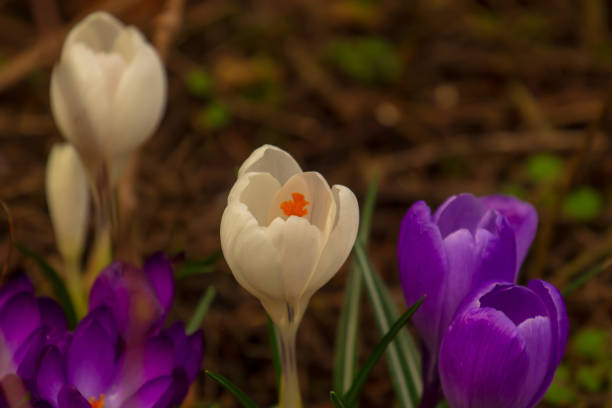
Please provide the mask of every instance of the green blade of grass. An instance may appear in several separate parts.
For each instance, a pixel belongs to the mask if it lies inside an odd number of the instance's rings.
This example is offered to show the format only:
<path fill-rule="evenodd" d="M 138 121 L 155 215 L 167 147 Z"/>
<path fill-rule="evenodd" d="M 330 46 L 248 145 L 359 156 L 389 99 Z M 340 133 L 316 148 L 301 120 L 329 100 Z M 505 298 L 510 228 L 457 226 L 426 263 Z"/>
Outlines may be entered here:
<path fill-rule="evenodd" d="M 354 406 L 357 402 L 359 396 L 369 374 L 389 345 L 393 341 L 395 337 L 418 309 L 425 298 L 423 297 L 414 304 L 394 323 L 375 348 L 360 371 L 357 375 L 351 387 L 344 398 L 348 406 Z"/>
<path fill-rule="evenodd" d="M 68 292 L 63 280 L 55 270 L 38 254 L 21 243 L 15 243 L 15 246 L 22 254 L 31 259 L 38 265 L 46 279 L 49 281 L 53 288 L 54 294 L 65 313 L 69 327 L 72 329 L 76 327 L 77 321 L 76 313 Z"/>
<path fill-rule="evenodd" d="M 335 346 L 333 380 L 333 388 L 342 393 L 348 392 L 356 373 L 358 349 L 357 348 L 358 340 L 359 306 L 361 302 L 362 286 L 362 276 L 357 266 L 353 262 L 348 279 L 344 297 L 344 302 L 341 312 Z M 367 245 L 371 228 L 372 216 L 375 205 L 377 189 L 377 178 L 376 175 L 370 184 L 362 210 L 359 232 L 356 239 Z"/>
<path fill-rule="evenodd" d="M 216 290 L 213 286 L 209 286 L 199 300 L 194 313 L 186 328 L 186 333 L 189 335 L 193 333 L 198 330 L 201 326 L 204 318 L 210 306 L 214 299 L 216 294 Z"/>
<path fill-rule="evenodd" d="M 222 254 L 221 250 L 218 250 L 201 260 L 187 260 L 183 261 L 177 269 L 175 276 L 176 280 L 179 280 L 198 275 L 208 273 L 214 270 L 214 265 L 218 260 L 222 258 Z"/>
<path fill-rule="evenodd" d="M 575 279 L 561 291 L 562 295 L 564 297 L 583 286 L 585 284 L 592 278 L 596 276 L 600 273 L 606 269 L 610 268 L 612 265 L 612 257 L 602 263 L 588 270 L 579 276 Z"/>
<path fill-rule="evenodd" d="M 415 345 L 406 329 L 402 329 L 398 337 L 389 346 L 387 350 L 387 359 L 395 392 L 401 407 L 407 407 L 412 408 L 418 406 L 423 383 L 420 376 L 419 363 L 416 357 L 418 353 Z M 388 332 L 392 323 L 397 320 L 398 316 L 388 291 L 372 266 L 362 243 L 357 241 L 354 248 L 357 263 L 360 269 L 371 305 L 378 330 L 382 335 Z"/>
<path fill-rule="evenodd" d="M 343 398 L 334 391 L 330 391 L 330 399 L 334 407 L 335 408 L 348 408 L 349 406 L 343 399 Z"/>
<path fill-rule="evenodd" d="M 276 385 L 278 389 L 280 387 L 281 365 L 281 360 L 279 346 L 277 331 L 275 326 L 269 315 L 267 315 L 268 327 L 268 331 L 269 341 L 271 349 L 274 368 L 275 372 Z"/>
<path fill-rule="evenodd" d="M 222 375 L 214 373 L 208 370 L 205 370 L 205 374 L 215 381 L 231 393 L 240 403 L 244 408 L 258 408 L 254 401 L 228 379 Z"/>

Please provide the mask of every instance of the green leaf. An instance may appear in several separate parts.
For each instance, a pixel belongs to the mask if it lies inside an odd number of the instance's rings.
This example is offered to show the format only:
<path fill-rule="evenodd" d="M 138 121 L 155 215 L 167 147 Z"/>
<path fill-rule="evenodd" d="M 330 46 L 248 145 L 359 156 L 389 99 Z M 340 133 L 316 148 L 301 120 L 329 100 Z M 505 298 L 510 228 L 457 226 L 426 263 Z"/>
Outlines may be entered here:
<path fill-rule="evenodd" d="M 184 279 L 190 277 L 208 273 L 214 270 L 214 265 L 218 260 L 222 258 L 222 250 L 218 250 L 201 260 L 187 260 L 183 261 L 177 269 L 177 271 L 175 275 L 175 279 L 178 280 Z"/>
<path fill-rule="evenodd" d="M 348 392 L 356 373 L 358 349 L 357 351 L 359 323 L 359 307 L 361 303 L 362 283 L 362 276 L 357 266 L 353 262 L 345 291 L 345 296 L 336 337 L 334 360 L 333 385 L 334 389 L 342 393 Z M 362 208 L 360 226 L 357 239 L 367 245 L 371 228 L 373 210 L 375 205 L 377 189 L 377 177 L 374 177 L 369 187 L 365 202 Z"/>
<path fill-rule="evenodd" d="M 350 407 L 356 404 L 362 389 L 371 371 L 394 338 L 418 309 L 421 305 L 425 297 L 423 297 L 414 304 L 394 323 L 375 348 L 360 371 L 357 375 L 353 384 L 348 392 L 345 396 L 345 399 Z"/>
<path fill-rule="evenodd" d="M 201 68 L 197 68 L 190 71 L 186 76 L 184 81 L 188 91 L 193 95 L 197 97 L 203 98 L 208 97 L 212 92 L 213 84 L 213 80 L 208 72 Z"/>
<path fill-rule="evenodd" d="M 222 375 L 214 373 L 208 370 L 205 370 L 206 375 L 208 375 L 212 379 L 222 386 L 227 390 L 240 402 L 243 407 L 248 408 L 258 408 L 254 401 L 228 379 Z"/>
<path fill-rule="evenodd" d="M 76 327 L 77 321 L 76 313 L 68 292 L 63 280 L 55 270 L 38 254 L 21 243 L 15 243 L 15 247 L 24 255 L 28 257 L 37 263 L 43 274 L 52 286 L 54 294 L 63 310 L 66 316 L 69 327 L 72 329 Z"/>
<path fill-rule="evenodd" d="M 569 193 L 565 199 L 563 207 L 563 211 L 566 216 L 574 220 L 581 221 L 589 221 L 598 216 L 603 206 L 603 199 L 599 191 L 589 186 L 584 186 L 575 189 Z"/>
<path fill-rule="evenodd" d="M 335 408 L 348 408 L 349 406 L 343 399 L 343 398 L 334 391 L 330 391 L 330 399 L 334 407 Z"/>
<path fill-rule="evenodd" d="M 275 371 L 275 377 L 277 389 L 280 387 L 281 365 L 281 361 L 277 331 L 275 326 L 268 314 L 267 316 L 269 341 L 271 349 L 274 369 Z"/>
<path fill-rule="evenodd" d="M 418 349 L 408 331 L 404 327 L 387 349 L 387 359 L 395 392 L 401 407 L 418 407 L 422 385 L 419 356 Z M 397 320 L 398 314 L 389 292 L 382 280 L 374 270 L 369 260 L 362 242 L 357 241 L 354 248 L 357 263 L 362 274 L 378 330 L 382 335 L 388 332 L 392 323 Z"/>
<path fill-rule="evenodd" d="M 564 297 L 568 295 L 581 287 L 592 278 L 596 276 L 607 267 L 603 264 L 594 267 L 588 270 L 576 278 L 565 288 L 561 292 Z"/>
<path fill-rule="evenodd" d="M 196 128 L 205 130 L 206 131 L 213 131 L 222 129 L 231 121 L 231 115 L 226 106 L 218 102 L 211 102 L 198 113 L 195 119 L 195 124 Z"/>
<path fill-rule="evenodd" d="M 557 180 L 562 176 L 564 169 L 564 163 L 558 156 L 547 153 L 543 153 L 530 156 L 526 164 L 527 174 L 531 180 L 538 183 L 551 182 Z"/>
<path fill-rule="evenodd" d="M 210 306 L 214 299 L 216 294 L 216 290 L 213 286 L 209 286 L 205 292 L 200 298 L 196 307 L 196 309 L 191 319 L 186 328 L 186 333 L 189 335 L 193 333 L 198 330 L 201 326 L 204 318 Z"/>
<path fill-rule="evenodd" d="M 579 356 L 585 359 L 594 361 L 605 360 L 607 352 L 608 334 L 605 330 L 593 328 L 586 328 L 588 329 L 583 329 L 576 334 L 572 342 L 572 350 Z"/>
<path fill-rule="evenodd" d="M 591 365 L 587 366 L 583 365 L 584 366 L 579 367 L 576 376 L 576 380 L 579 386 L 586 391 L 590 393 L 596 393 L 602 389 L 605 381 L 605 373 L 602 366 L 595 366 Z"/>
<path fill-rule="evenodd" d="M 558 367 L 552 383 L 544 397 L 544 401 L 557 406 L 570 406 L 577 400 L 576 393 L 571 385 L 570 381 L 569 368 L 563 364 Z"/>
<path fill-rule="evenodd" d="M 402 71 L 402 62 L 394 45 L 384 38 L 372 36 L 367 36 L 363 37 L 358 37 L 338 39 L 330 44 L 327 51 L 329 61 L 340 71 L 352 79 L 369 84 L 390 83 L 399 77 Z"/>

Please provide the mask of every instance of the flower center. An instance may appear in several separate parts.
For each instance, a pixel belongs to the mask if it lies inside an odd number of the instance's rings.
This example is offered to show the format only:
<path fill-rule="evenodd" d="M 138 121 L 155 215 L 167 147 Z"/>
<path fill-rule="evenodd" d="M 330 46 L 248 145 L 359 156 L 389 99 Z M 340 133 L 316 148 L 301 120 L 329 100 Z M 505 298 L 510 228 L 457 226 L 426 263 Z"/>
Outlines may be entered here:
<path fill-rule="evenodd" d="M 292 200 L 285 201 L 280 204 L 280 207 L 287 216 L 291 216 L 294 215 L 300 217 L 308 214 L 308 209 L 303 208 L 309 204 L 305 199 L 304 195 L 300 193 L 295 192 L 291 194 Z"/>
<path fill-rule="evenodd" d="M 96 400 L 95 397 L 90 397 L 89 402 L 92 408 L 104 408 L 104 395 L 102 394 L 101 393 L 98 400 Z"/>

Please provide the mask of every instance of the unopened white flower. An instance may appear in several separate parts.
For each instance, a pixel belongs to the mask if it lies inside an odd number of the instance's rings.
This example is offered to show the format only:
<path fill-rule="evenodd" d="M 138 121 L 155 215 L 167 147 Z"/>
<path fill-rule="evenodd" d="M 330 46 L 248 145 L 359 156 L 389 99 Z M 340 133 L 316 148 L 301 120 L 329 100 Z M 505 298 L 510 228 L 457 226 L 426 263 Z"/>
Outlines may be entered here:
<path fill-rule="evenodd" d="M 68 143 L 61 143 L 53 146 L 48 159 L 46 174 L 46 189 L 47 201 L 56 238 L 58 248 L 63 258 L 69 262 L 77 262 L 83 250 L 89 213 L 89 195 L 87 178 L 78 155 L 73 146 Z"/>
<path fill-rule="evenodd" d="M 303 172 L 292 156 L 277 147 L 266 145 L 255 150 L 239 169 L 238 179 L 230 192 L 221 223 L 221 240 L 223 253 L 236 279 L 243 287 L 260 300 L 277 325 L 282 326 L 292 320 L 299 322 L 312 294 L 332 278 L 343 264 L 351 251 L 358 230 L 359 216 L 358 204 L 355 195 L 346 186 L 336 185 L 331 188 L 319 172 Z"/>
<path fill-rule="evenodd" d="M 114 184 L 122 170 L 130 153 L 150 137 L 159 124 L 166 102 L 166 76 L 161 60 L 154 49 L 137 29 L 131 26 L 126 26 L 106 12 L 97 12 L 90 15 L 72 29 L 64 42 L 60 60 L 53 70 L 50 95 L 53 115 L 62 133 L 77 149 L 89 171 L 95 171 L 103 163 L 110 173 Z"/>

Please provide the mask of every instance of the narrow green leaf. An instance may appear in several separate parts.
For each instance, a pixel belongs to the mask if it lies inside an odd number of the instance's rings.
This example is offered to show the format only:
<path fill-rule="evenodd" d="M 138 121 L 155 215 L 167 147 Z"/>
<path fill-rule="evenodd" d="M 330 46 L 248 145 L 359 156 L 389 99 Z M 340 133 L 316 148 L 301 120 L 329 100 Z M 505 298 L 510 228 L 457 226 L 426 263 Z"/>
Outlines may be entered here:
<path fill-rule="evenodd" d="M 330 398 L 334 408 L 348 408 L 349 406 L 340 395 L 338 395 L 335 391 L 331 391 L 330 394 Z"/>
<path fill-rule="evenodd" d="M 214 270 L 214 265 L 222 256 L 221 250 L 218 250 L 201 260 L 186 260 L 181 263 L 176 273 L 175 278 L 179 280 L 198 275 L 208 273 Z"/>
<path fill-rule="evenodd" d="M 357 400 L 366 381 L 371 371 L 394 338 L 418 309 L 421 305 L 425 297 L 423 297 L 414 304 L 398 319 L 384 336 L 372 352 L 364 365 L 357 375 L 349 391 L 345 396 L 345 399 L 350 407 L 357 403 Z"/>
<path fill-rule="evenodd" d="M 258 408 L 254 401 L 228 379 L 222 375 L 214 373 L 208 370 L 205 370 L 206 375 L 208 375 L 212 379 L 222 386 L 227 390 L 240 402 L 243 407 L 248 408 Z"/>
<path fill-rule="evenodd" d="M 54 294 L 65 313 L 69 327 L 72 329 L 76 327 L 77 321 L 76 313 L 68 292 L 63 280 L 55 270 L 38 254 L 21 243 L 15 243 L 15 247 L 24 255 L 28 257 L 38 264 L 45 277 L 50 283 L 52 285 Z"/>
<path fill-rule="evenodd" d="M 596 276 L 605 269 L 609 267 L 611 260 L 607 260 L 607 261 L 588 270 L 579 276 L 574 280 L 567 286 L 561 292 L 564 297 L 583 286 L 586 283 L 592 278 Z"/>
<path fill-rule="evenodd" d="M 417 350 L 406 329 L 402 329 L 396 340 L 392 342 L 387 351 L 387 359 L 396 395 L 401 407 L 418 407 L 422 387 Z M 363 277 L 366 289 L 372 308 L 377 326 L 381 335 L 388 332 L 392 323 L 397 320 L 398 315 L 389 293 L 382 281 L 371 265 L 362 243 L 357 241 L 354 248 L 355 257 Z"/>
<path fill-rule="evenodd" d="M 341 312 L 335 346 L 333 382 L 333 388 L 342 393 L 348 392 L 356 373 L 358 351 L 357 347 L 358 341 L 359 306 L 361 302 L 362 285 L 362 276 L 357 266 L 353 262 L 347 282 L 344 298 L 344 302 Z M 357 238 L 366 245 L 369 239 L 373 213 L 375 205 L 377 189 L 377 176 L 375 176 L 370 184 L 362 210 L 359 232 Z"/>
<path fill-rule="evenodd" d="M 277 331 L 275 326 L 269 315 L 267 315 L 268 327 L 268 331 L 269 341 L 271 349 L 274 369 L 275 371 L 275 375 L 276 385 L 278 389 L 280 387 L 281 365 L 281 360 L 279 346 Z"/>
<path fill-rule="evenodd" d="M 216 294 L 216 290 L 213 286 L 209 286 L 199 300 L 194 313 L 186 328 L 186 332 L 188 335 L 193 333 L 198 330 L 201 326 L 204 318 L 210 306 L 214 299 Z"/>

